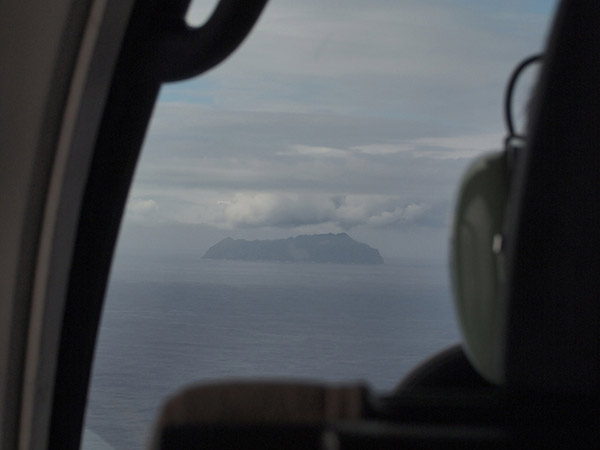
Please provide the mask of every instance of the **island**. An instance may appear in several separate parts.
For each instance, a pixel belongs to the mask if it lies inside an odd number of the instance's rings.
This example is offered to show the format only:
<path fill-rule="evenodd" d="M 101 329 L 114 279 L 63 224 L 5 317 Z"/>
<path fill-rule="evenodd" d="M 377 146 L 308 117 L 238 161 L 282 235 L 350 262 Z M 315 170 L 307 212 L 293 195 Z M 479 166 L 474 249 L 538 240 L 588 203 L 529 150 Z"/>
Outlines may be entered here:
<path fill-rule="evenodd" d="M 383 264 L 383 260 L 378 250 L 366 244 L 358 242 L 345 233 L 331 234 L 306 235 L 274 240 L 250 240 L 226 238 L 209 248 L 202 257 L 206 259 L 217 259 L 255 261 L 282 261 L 328 263 L 353 264 Z"/>

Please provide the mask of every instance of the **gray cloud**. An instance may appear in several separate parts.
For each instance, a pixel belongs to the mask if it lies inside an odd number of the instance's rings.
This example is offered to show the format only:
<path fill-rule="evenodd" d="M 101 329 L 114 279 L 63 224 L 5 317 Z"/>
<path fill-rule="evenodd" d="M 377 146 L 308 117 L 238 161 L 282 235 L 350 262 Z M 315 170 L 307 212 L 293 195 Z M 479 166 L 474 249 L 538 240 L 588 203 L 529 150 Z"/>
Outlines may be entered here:
<path fill-rule="evenodd" d="M 477 154 L 501 144 L 500 134 L 443 137 L 425 124 L 417 124 L 396 119 L 379 120 L 340 116 L 322 116 L 305 114 L 226 112 L 214 114 L 201 105 L 174 105 L 164 104 L 155 117 L 155 127 L 150 136 L 144 155 L 145 170 L 138 176 L 138 183 L 145 185 L 177 186 L 243 190 L 317 190 L 332 192 L 408 195 L 415 201 L 452 186 L 468 160 Z"/>
<path fill-rule="evenodd" d="M 155 201 L 151 199 L 145 198 L 131 197 L 131 195 L 126 204 L 126 210 L 129 220 L 136 222 L 143 222 L 155 220 L 159 217 L 159 208 Z"/>
<path fill-rule="evenodd" d="M 304 114 L 228 112 L 214 113 L 202 105 L 183 105 L 164 103 L 154 118 L 154 126 L 144 156 L 144 169 L 138 172 L 132 195 L 142 199 L 153 199 L 160 208 L 160 221 L 205 225 L 228 230 L 269 227 L 303 232 L 352 230 L 360 227 L 376 229 L 397 229 L 419 226 L 437 227 L 445 232 L 457 179 L 473 156 L 501 142 L 501 135 L 442 136 L 425 134 L 426 126 L 416 126 L 398 119 L 378 120 L 362 120 L 354 117 Z"/>
<path fill-rule="evenodd" d="M 291 230 L 309 230 L 348 231 L 358 227 L 378 229 L 386 228 L 397 229 L 416 226 L 447 227 L 448 212 L 447 203 L 407 202 L 404 198 L 384 195 L 359 195 L 295 192 L 217 192 L 196 191 L 188 194 L 188 201 L 180 201 L 187 196 L 161 193 L 157 193 L 156 201 L 152 199 L 136 200 L 128 205 L 131 220 L 138 222 L 142 219 L 154 218 L 154 223 L 177 223 L 208 226 L 229 230 L 270 227 Z M 158 208 L 157 204 L 169 205 L 161 210 L 165 215 L 157 217 Z"/>
<path fill-rule="evenodd" d="M 187 100 L 210 93 L 212 101 L 218 108 L 269 111 L 326 112 L 380 117 L 395 116 L 443 119 L 455 126 L 486 132 L 497 126 L 500 116 L 501 97 L 506 77 L 516 62 L 525 55 L 538 51 L 543 42 L 548 15 L 527 10 L 529 2 L 488 2 L 484 5 L 461 1 L 443 0 L 428 2 L 414 1 L 304 1 L 280 0 L 269 4 L 255 31 L 232 59 L 202 79 L 172 88 L 185 90 Z M 196 2 L 194 10 L 207 10 Z"/>
<path fill-rule="evenodd" d="M 300 226 L 330 224 L 338 228 L 349 230 L 357 226 L 386 227 L 395 227 L 427 222 L 422 220 L 432 207 L 425 204 L 411 204 L 404 205 L 399 200 L 392 197 L 378 196 L 283 194 L 269 193 L 257 193 L 255 194 L 237 194 L 232 201 L 226 203 L 223 212 L 227 224 L 233 228 L 271 226 L 291 228 Z"/>
<path fill-rule="evenodd" d="M 167 86 L 161 93 L 128 206 L 128 221 L 137 223 L 219 237 L 224 232 L 247 238 L 286 234 L 350 230 L 378 243 L 395 242 L 387 247 L 398 251 L 418 245 L 443 248 L 453 198 L 460 175 L 474 156 L 501 145 L 503 130 L 501 107 L 504 84 L 511 69 L 520 58 L 541 48 L 549 15 L 535 2 L 468 2 L 455 0 L 426 2 L 411 0 L 399 2 L 385 0 L 303 1 L 281 0 L 270 2 L 255 31 L 231 59 L 199 79 Z M 215 2 L 194 1 L 191 14 L 200 22 Z M 518 92 L 525 98 L 532 81 Z"/>

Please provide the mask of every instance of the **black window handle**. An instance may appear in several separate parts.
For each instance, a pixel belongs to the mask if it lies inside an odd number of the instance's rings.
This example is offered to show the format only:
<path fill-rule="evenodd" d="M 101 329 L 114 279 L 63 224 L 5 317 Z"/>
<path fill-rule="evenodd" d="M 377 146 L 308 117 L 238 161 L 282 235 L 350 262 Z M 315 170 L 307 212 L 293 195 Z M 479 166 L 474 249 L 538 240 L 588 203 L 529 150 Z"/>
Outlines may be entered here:
<path fill-rule="evenodd" d="M 221 0 L 210 17 L 201 27 L 189 27 L 181 17 L 169 23 L 164 24 L 163 32 L 158 43 L 156 50 L 158 76 L 161 81 L 176 81 L 196 76 L 212 68 L 228 57 L 241 43 L 252 29 L 268 0 Z"/>

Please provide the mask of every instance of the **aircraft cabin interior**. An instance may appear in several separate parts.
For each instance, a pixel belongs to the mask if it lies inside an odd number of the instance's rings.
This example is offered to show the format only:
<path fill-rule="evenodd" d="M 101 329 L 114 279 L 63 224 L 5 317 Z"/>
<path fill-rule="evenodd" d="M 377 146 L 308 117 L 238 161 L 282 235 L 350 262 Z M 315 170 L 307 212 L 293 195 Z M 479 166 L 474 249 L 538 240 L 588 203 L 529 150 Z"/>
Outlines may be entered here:
<path fill-rule="evenodd" d="M 541 68 L 533 105 L 529 111 L 527 139 L 507 140 L 505 152 L 477 160 L 463 179 L 452 232 L 452 272 L 463 343 L 424 360 L 391 393 L 375 393 L 361 386 L 246 381 L 193 385 L 168 399 L 148 438 L 152 449 L 249 448 L 399 449 L 494 448 L 600 448 L 600 291 L 599 287 L 600 123 L 600 4 L 592 0 L 561 0 L 555 13 L 543 57 L 535 57 Z M 189 27 L 184 20 L 190 0 L 56 0 L 52 2 L 5 0 L 0 7 L 0 137 L 0 450 L 76 450 L 80 447 L 94 351 L 112 258 L 131 181 L 157 96 L 164 83 L 198 76 L 227 59 L 250 33 L 267 4 L 266 0 L 222 0 L 203 26 Z"/>

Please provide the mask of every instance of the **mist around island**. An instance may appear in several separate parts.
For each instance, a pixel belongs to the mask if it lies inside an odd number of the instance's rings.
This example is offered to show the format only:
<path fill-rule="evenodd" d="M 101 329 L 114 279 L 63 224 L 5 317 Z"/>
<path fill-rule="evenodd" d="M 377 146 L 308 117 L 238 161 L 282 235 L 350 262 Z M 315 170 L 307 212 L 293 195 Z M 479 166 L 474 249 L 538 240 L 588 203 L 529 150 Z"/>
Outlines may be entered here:
<path fill-rule="evenodd" d="M 228 237 L 209 248 L 202 258 L 207 259 L 217 259 L 255 261 L 279 261 L 354 264 L 383 264 L 383 260 L 378 250 L 368 245 L 354 240 L 347 233 L 307 235 L 274 240 L 256 240 L 234 239 Z"/>

